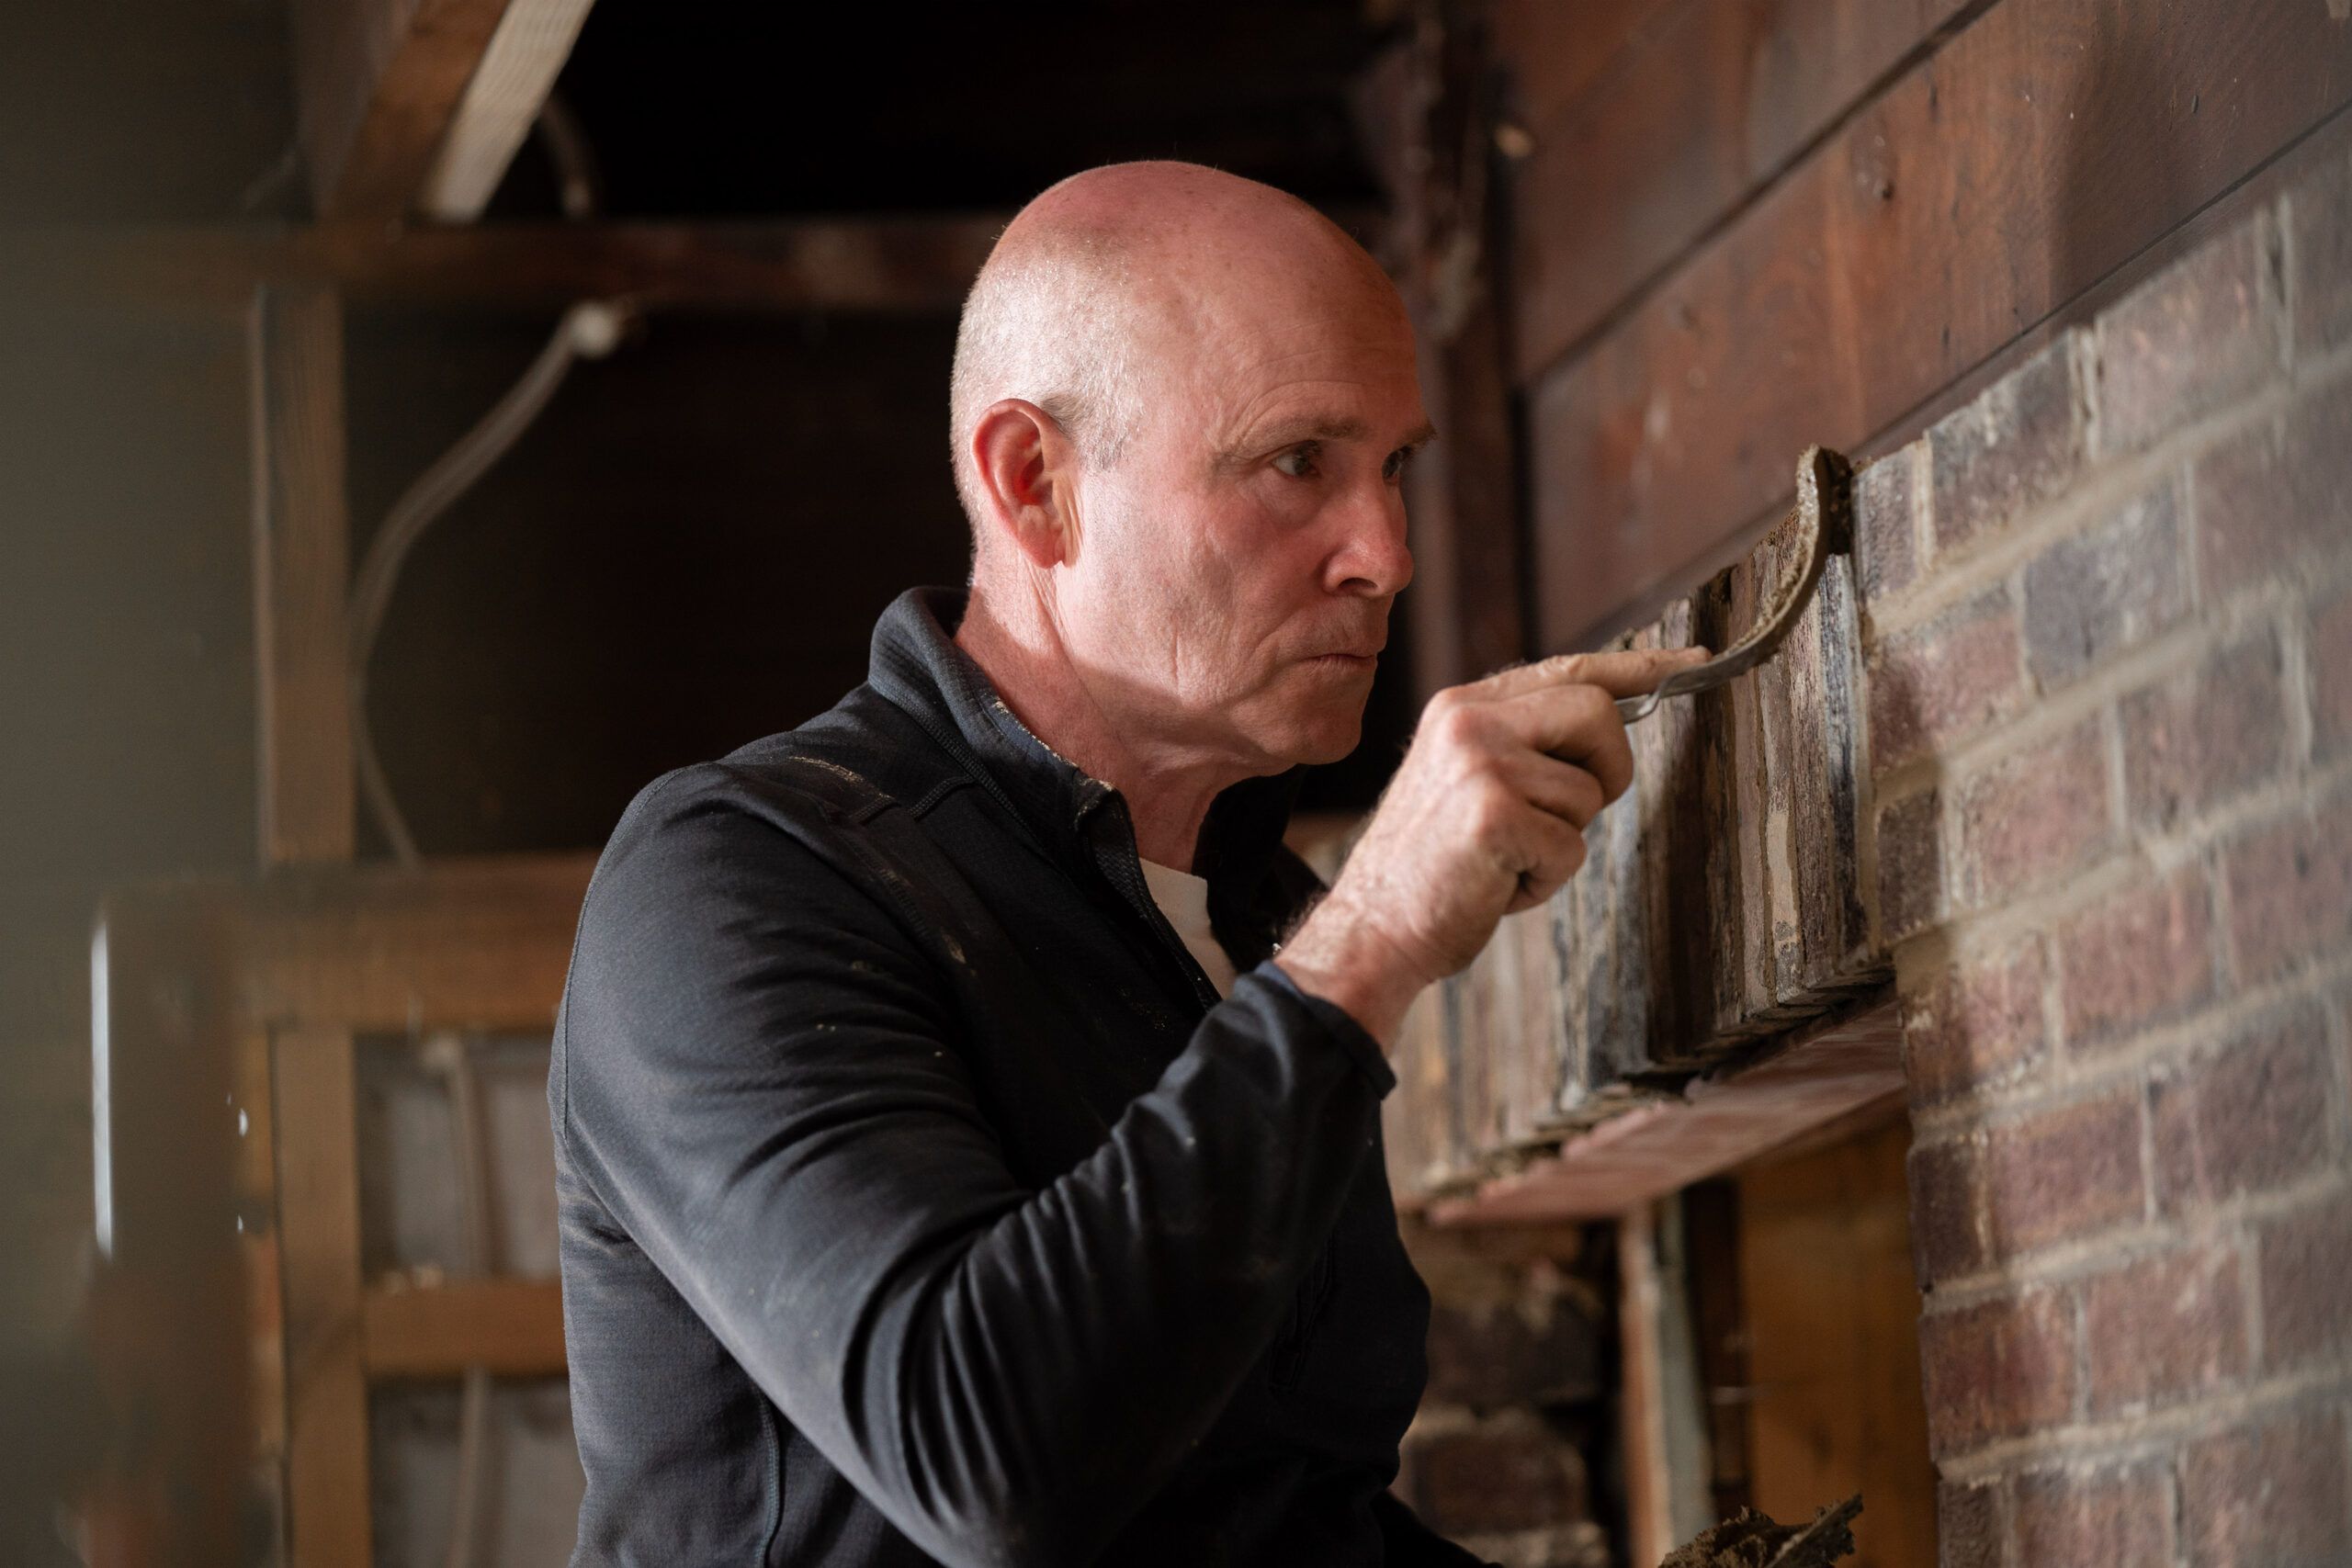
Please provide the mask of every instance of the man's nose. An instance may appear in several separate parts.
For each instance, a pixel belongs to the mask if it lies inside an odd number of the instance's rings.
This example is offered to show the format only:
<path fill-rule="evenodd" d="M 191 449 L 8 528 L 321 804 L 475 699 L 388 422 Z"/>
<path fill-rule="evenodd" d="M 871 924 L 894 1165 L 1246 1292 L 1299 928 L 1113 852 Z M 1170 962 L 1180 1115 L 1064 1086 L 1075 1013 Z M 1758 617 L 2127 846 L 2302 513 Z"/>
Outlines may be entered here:
<path fill-rule="evenodd" d="M 1391 597 L 1406 587 L 1413 574 L 1413 558 L 1408 544 L 1405 510 L 1401 493 L 1383 483 L 1369 493 L 1351 496 L 1347 503 L 1344 540 L 1329 562 L 1328 582 L 1332 591 L 1377 597 Z"/>

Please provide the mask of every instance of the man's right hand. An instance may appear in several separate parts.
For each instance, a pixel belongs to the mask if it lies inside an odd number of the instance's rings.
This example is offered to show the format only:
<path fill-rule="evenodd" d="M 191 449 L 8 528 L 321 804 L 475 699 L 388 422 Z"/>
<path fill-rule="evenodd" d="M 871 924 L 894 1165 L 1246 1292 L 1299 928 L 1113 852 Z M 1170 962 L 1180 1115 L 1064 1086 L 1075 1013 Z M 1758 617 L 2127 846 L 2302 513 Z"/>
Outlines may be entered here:
<path fill-rule="evenodd" d="M 1565 655 L 1441 692 L 1428 703 L 1409 750 L 1332 889 L 1278 953 L 1277 963 L 1301 988 L 1343 1008 L 1386 1048 L 1412 998 L 1425 987 L 1464 967 L 1487 943 L 1502 916 L 1543 903 L 1581 866 L 1587 852 L 1582 830 L 1633 780 L 1632 752 L 1613 700 L 1650 691 L 1668 675 L 1706 659 L 1706 649 Z"/>

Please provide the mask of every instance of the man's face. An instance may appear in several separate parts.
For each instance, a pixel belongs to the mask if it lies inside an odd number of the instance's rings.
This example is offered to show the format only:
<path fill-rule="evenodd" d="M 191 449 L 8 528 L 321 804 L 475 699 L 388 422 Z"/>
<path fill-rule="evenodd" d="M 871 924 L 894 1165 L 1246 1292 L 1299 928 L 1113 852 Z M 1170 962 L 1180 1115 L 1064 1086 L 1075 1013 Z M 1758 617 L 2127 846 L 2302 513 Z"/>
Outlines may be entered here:
<path fill-rule="evenodd" d="M 1297 286 L 1220 290 L 1233 309 L 1194 311 L 1182 328 L 1157 332 L 1141 350 L 1142 416 L 1117 461 L 1082 473 L 1078 487 L 1079 557 L 1057 600 L 1066 637 L 1092 670 L 1094 689 L 1117 693 L 1122 725 L 1145 729 L 1162 744 L 1227 758 L 1253 773 L 1342 758 L 1355 746 L 1394 598 L 1412 574 L 1400 482 L 1406 461 L 1430 434 L 1416 382 L 1410 330 L 1393 295 L 1353 279 L 1319 292 Z"/>

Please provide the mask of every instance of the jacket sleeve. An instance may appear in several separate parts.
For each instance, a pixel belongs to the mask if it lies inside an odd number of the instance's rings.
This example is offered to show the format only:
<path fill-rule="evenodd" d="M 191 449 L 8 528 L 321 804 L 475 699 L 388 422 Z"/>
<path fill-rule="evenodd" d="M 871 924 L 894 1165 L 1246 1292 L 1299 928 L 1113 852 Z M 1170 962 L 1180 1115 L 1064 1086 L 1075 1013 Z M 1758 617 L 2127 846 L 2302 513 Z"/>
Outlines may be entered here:
<path fill-rule="evenodd" d="M 1372 1507 L 1382 1535 L 1386 1568 L 1497 1568 L 1498 1566 L 1437 1535 L 1393 1492 L 1384 1491 L 1375 1496 Z"/>
<path fill-rule="evenodd" d="M 866 886 L 773 822 L 701 789 L 656 792 L 631 810 L 599 867 L 583 910 L 560 1022 L 558 1129 L 574 1168 L 781 1412 L 910 1539 L 949 1567 L 1088 1562 L 1150 1497 L 1216 1417 L 1271 1337 L 1375 1137 L 1379 1099 L 1395 1081 L 1375 1043 L 1340 1010 L 1298 991 L 1270 964 L 1243 976 L 1153 1088 L 1129 1104 L 1091 1155 L 1039 1190 L 1011 1175 L 961 1056 L 945 980 Z"/>

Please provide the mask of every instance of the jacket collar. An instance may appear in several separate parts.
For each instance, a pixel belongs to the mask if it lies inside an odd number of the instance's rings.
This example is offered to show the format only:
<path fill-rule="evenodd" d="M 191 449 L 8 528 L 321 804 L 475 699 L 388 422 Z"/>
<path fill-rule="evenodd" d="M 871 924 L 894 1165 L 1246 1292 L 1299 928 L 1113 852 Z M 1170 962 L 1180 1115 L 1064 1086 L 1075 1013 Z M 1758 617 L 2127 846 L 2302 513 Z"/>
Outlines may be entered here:
<path fill-rule="evenodd" d="M 877 622 L 872 640 L 869 683 L 884 697 L 909 714 L 1057 861 L 1089 863 L 1131 897 L 1142 886 L 1130 821 L 1119 793 L 1053 751 L 1020 721 L 977 663 L 951 640 L 967 603 L 967 590 L 929 586 L 909 590 L 893 602 Z M 1295 863 L 1281 843 L 1299 782 L 1299 769 L 1243 782 L 1227 788 L 1212 803 L 1196 851 L 1194 870 L 1210 883 L 1212 919 L 1227 944 L 1263 956 L 1281 923 L 1293 912 L 1300 891 L 1295 876 L 1272 874 Z"/>

